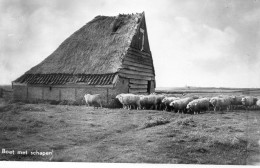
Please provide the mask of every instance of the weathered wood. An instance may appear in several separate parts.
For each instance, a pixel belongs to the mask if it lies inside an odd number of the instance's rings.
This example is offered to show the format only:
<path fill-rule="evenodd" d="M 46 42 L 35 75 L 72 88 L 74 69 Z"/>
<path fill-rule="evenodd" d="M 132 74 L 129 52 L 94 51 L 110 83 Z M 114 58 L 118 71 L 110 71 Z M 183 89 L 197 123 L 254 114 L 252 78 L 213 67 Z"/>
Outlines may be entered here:
<path fill-rule="evenodd" d="M 129 84 L 130 88 L 141 89 L 147 89 L 147 85 L 137 84 Z"/>
<path fill-rule="evenodd" d="M 126 65 L 138 67 L 149 69 L 153 70 L 153 68 L 154 67 L 145 65 L 138 63 L 134 63 L 130 61 L 124 60 L 123 62 L 123 66 L 125 64 Z"/>
<path fill-rule="evenodd" d="M 128 51 L 137 52 L 135 53 L 141 54 L 146 56 L 151 57 L 151 54 L 146 52 L 143 52 L 139 50 L 133 48 L 129 48 Z"/>
<path fill-rule="evenodd" d="M 148 81 L 144 80 L 130 79 L 130 83 L 137 84 L 143 84 L 147 85 L 148 83 Z"/>
<path fill-rule="evenodd" d="M 130 51 L 127 51 L 127 54 L 125 55 L 129 56 L 139 59 L 147 60 L 152 61 L 153 60 L 152 57 L 150 57 L 140 54 Z"/>
<path fill-rule="evenodd" d="M 138 63 L 150 66 L 152 67 L 152 62 L 150 61 L 139 59 L 132 58 L 129 56 L 127 56 L 123 59 L 136 63 Z"/>
<path fill-rule="evenodd" d="M 129 91 L 129 93 L 147 93 L 147 89 L 138 89 L 130 88 Z"/>
<path fill-rule="evenodd" d="M 136 75 L 140 75 L 152 77 L 155 76 L 151 73 L 147 73 L 138 71 L 129 70 L 125 69 L 120 69 L 119 73 L 120 72 L 127 74 Z"/>
<path fill-rule="evenodd" d="M 131 62 L 140 64 L 148 66 L 153 67 L 152 63 L 150 62 L 151 63 L 141 61 L 134 59 L 133 59 L 129 57 L 125 57 L 124 60 L 126 61 L 130 61 Z"/>
<path fill-rule="evenodd" d="M 128 56 L 138 59 L 147 60 L 152 61 L 152 57 L 150 57 L 139 54 L 133 52 L 129 52 L 125 55 Z"/>
<path fill-rule="evenodd" d="M 154 77 L 151 77 L 139 75 L 133 75 L 129 74 L 119 73 L 119 76 L 126 78 L 133 79 L 150 80 L 154 80 Z"/>
<path fill-rule="evenodd" d="M 153 70 L 144 68 L 132 66 L 124 65 L 122 65 L 122 69 L 123 68 L 130 70 L 139 71 L 143 72 L 150 73 L 154 74 L 154 71 Z"/>

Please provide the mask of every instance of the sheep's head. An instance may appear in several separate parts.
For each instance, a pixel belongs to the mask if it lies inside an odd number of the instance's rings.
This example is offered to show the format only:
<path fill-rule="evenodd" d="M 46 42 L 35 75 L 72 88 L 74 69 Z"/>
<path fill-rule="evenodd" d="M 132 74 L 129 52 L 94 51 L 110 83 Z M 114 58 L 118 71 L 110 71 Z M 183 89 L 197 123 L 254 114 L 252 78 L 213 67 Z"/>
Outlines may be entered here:
<path fill-rule="evenodd" d="M 165 103 L 167 100 L 167 98 L 164 98 L 162 101 L 162 103 Z"/>
<path fill-rule="evenodd" d="M 169 104 L 169 105 L 173 107 L 174 107 L 175 103 L 174 101 Z"/>
<path fill-rule="evenodd" d="M 246 103 L 246 98 L 242 98 L 241 101 L 244 106 Z"/>
<path fill-rule="evenodd" d="M 210 99 L 209 103 L 210 101 L 210 105 L 211 103 L 214 107 L 216 105 L 217 101 L 217 100 L 213 98 L 211 99 Z"/>

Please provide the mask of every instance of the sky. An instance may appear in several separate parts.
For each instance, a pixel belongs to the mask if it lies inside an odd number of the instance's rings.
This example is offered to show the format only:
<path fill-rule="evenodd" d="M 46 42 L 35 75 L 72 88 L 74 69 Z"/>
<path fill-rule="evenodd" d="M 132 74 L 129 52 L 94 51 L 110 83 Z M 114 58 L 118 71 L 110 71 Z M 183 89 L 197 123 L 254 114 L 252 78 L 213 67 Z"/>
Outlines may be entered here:
<path fill-rule="evenodd" d="M 145 12 L 147 31 L 155 69 L 157 87 L 181 87 L 186 86 L 209 87 L 235 87 L 260 88 L 260 0 L 130 0 L 35 0 L 0 0 L 0 84 L 9 84 L 28 70 L 42 61 L 47 57 L 68 37 L 91 20 L 97 15 L 114 16 L 121 14 L 127 14 Z"/>

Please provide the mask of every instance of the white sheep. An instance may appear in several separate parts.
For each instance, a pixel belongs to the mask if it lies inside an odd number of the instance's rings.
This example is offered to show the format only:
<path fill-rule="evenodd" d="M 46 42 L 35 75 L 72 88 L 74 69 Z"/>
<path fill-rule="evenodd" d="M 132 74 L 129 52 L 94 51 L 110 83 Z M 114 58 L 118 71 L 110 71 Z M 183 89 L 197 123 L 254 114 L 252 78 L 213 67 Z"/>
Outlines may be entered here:
<path fill-rule="evenodd" d="M 179 97 L 166 97 L 162 100 L 162 104 L 164 104 L 166 112 L 167 111 L 172 111 L 172 106 L 171 108 L 170 104 L 172 101 L 180 99 Z"/>
<path fill-rule="evenodd" d="M 120 102 L 123 106 L 123 108 L 131 109 L 131 106 L 136 106 L 138 110 L 139 109 L 141 108 L 140 101 L 140 96 L 129 93 L 122 93 L 124 94 L 120 94 L 115 97 L 120 101 Z"/>
<path fill-rule="evenodd" d="M 228 97 L 212 97 L 210 100 L 210 102 L 214 108 L 214 111 L 218 111 L 217 110 L 221 111 L 222 109 L 226 109 L 228 111 L 230 109 L 231 103 L 231 99 Z"/>
<path fill-rule="evenodd" d="M 259 109 L 260 107 L 260 99 L 258 99 L 256 103 L 256 105 Z"/>
<path fill-rule="evenodd" d="M 259 100 L 255 97 L 249 96 L 245 96 L 247 97 L 243 97 L 241 101 L 242 101 L 243 106 L 247 109 L 251 107 L 255 108 L 254 107 L 256 106 L 256 102 Z"/>
<path fill-rule="evenodd" d="M 195 115 L 197 112 L 197 114 L 201 112 L 201 111 L 205 111 L 209 110 L 210 103 L 208 98 L 198 98 L 200 99 L 196 99 L 188 103 L 187 107 L 186 107 L 188 112 L 191 113 L 192 111 Z"/>
<path fill-rule="evenodd" d="M 87 106 L 93 105 L 94 107 L 95 110 L 95 106 L 98 105 L 102 108 L 102 99 L 100 94 L 96 94 L 92 95 L 90 94 L 86 94 L 85 93 L 84 98 L 86 102 Z"/>
<path fill-rule="evenodd" d="M 187 108 L 188 103 L 194 100 L 194 98 L 192 97 L 185 97 L 187 98 L 183 98 L 176 100 L 172 101 L 170 104 L 170 106 L 172 106 L 176 113 L 177 111 L 178 113 L 181 112 L 183 113 L 187 111 L 186 106 Z"/>
<path fill-rule="evenodd" d="M 144 95 L 140 96 L 140 103 L 142 108 L 145 109 L 150 109 L 152 108 L 157 109 L 157 96 L 155 94 L 151 94 L 149 95 Z"/>

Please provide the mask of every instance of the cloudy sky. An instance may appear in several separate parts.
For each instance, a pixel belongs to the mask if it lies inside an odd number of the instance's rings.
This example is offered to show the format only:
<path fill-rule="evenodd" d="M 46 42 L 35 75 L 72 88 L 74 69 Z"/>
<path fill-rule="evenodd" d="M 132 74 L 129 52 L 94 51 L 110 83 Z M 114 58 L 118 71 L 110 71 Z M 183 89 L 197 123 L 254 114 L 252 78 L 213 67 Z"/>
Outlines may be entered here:
<path fill-rule="evenodd" d="M 130 0 L 36 0 L 0 0 L 0 84 L 9 84 L 32 67 L 39 63 L 49 55 L 69 36 L 81 27 L 98 15 L 115 16 L 121 13 L 128 13 L 145 12 L 146 21 L 148 32 L 150 46 L 152 53 L 155 67 L 157 87 L 200 86 L 229 87 L 256 87 L 260 88 L 260 23 L 260 0 Z"/>

